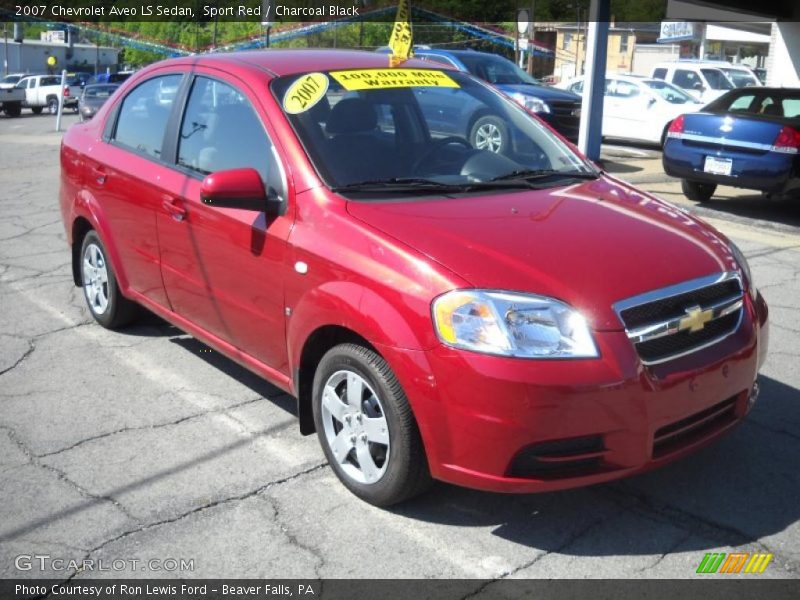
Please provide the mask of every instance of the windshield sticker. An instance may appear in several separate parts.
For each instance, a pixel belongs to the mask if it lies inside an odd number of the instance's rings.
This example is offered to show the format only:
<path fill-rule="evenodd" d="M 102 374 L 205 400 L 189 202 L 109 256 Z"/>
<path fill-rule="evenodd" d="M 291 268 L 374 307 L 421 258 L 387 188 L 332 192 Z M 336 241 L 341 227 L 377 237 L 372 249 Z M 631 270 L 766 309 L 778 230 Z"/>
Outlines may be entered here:
<path fill-rule="evenodd" d="M 287 90 L 284 96 L 283 103 L 283 109 L 288 114 L 298 114 L 306 111 L 310 109 L 322 99 L 327 91 L 329 84 L 329 78 L 323 73 L 315 72 L 301 77 L 293 83 Z"/>
<path fill-rule="evenodd" d="M 347 91 L 355 91 L 373 89 L 379 89 L 413 87 L 438 87 L 459 88 L 458 83 L 442 71 L 421 69 L 370 69 L 368 70 L 353 70 L 330 72 L 330 76 L 340 83 Z"/>

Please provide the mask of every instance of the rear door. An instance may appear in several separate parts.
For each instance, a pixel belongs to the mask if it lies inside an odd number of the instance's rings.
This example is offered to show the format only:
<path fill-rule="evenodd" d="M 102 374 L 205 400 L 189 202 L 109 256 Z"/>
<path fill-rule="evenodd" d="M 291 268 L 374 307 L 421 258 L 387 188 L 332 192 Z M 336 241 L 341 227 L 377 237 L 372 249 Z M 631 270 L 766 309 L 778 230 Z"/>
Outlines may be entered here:
<path fill-rule="evenodd" d="M 293 221 L 291 210 L 280 216 L 267 217 L 265 213 L 204 205 L 200 199 L 200 189 L 205 175 L 228 169 L 252 167 L 260 173 L 269 194 L 279 197 L 289 206 L 289 191 L 285 168 L 256 94 L 240 80 L 211 69 L 196 68 L 176 137 L 174 153 L 175 167 L 162 181 L 162 206 L 158 213 L 158 230 L 163 279 L 173 310 L 199 327 L 271 367 L 288 374 L 285 339 L 283 281 L 288 235 Z M 261 94 L 267 95 L 266 84 Z"/>
<path fill-rule="evenodd" d="M 152 301 L 164 306 L 168 306 L 161 277 L 156 222 L 156 212 L 162 210 L 162 197 L 160 183 L 167 170 L 162 157 L 165 135 L 174 107 L 172 102 L 162 103 L 158 101 L 157 93 L 162 84 L 180 85 L 184 75 L 176 72 L 167 72 L 149 78 L 130 90 L 110 118 L 115 120 L 107 129 L 110 133 L 108 141 L 86 154 L 87 188 L 97 199 L 119 253 L 124 272 L 132 289 Z"/>

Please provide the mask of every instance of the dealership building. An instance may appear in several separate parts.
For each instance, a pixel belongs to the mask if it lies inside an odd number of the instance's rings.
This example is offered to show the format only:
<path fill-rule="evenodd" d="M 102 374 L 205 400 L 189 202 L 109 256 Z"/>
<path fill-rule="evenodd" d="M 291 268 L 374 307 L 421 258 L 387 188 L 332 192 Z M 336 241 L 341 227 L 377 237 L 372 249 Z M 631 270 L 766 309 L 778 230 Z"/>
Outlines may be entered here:
<path fill-rule="evenodd" d="M 4 36 L 0 41 L 0 60 L 3 66 L 2 74 L 13 73 L 40 73 L 64 69 L 93 72 L 96 68 L 98 72 L 107 70 L 116 71 L 120 49 L 70 41 L 63 31 L 42 33 L 42 39 L 14 39 L 15 36 Z M 55 66 L 50 66 L 48 59 L 55 57 Z"/>

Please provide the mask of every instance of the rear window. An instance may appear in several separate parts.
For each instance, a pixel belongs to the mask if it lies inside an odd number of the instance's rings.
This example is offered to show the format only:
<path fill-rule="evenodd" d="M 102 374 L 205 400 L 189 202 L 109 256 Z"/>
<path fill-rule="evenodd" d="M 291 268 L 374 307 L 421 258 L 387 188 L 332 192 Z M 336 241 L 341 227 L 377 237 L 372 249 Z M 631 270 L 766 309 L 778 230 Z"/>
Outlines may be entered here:
<path fill-rule="evenodd" d="M 42 77 L 40 81 L 40 86 L 47 86 L 60 85 L 60 77 L 51 76 L 49 77 Z"/>
<path fill-rule="evenodd" d="M 160 159 L 165 130 L 170 114 L 175 94 L 170 94 L 169 90 L 177 90 L 182 75 L 167 75 L 149 79 L 132 90 L 123 100 L 118 119 L 114 139 L 120 144 L 139 152 Z"/>

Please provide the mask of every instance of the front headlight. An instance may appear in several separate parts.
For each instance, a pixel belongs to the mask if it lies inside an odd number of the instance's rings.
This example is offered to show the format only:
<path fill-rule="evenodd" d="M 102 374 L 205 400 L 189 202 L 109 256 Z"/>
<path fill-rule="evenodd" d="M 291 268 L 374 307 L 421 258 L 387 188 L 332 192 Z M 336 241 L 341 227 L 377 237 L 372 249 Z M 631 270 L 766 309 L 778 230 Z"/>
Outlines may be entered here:
<path fill-rule="evenodd" d="M 746 280 L 745 283 L 748 287 L 751 298 L 755 301 L 757 297 L 757 290 L 748 261 L 742 252 L 735 243 L 729 240 L 729 248 L 734 257 Z"/>
<path fill-rule="evenodd" d="M 550 113 L 550 107 L 545 101 L 538 97 L 534 96 L 531 96 L 518 92 L 510 94 L 511 98 L 524 107 L 529 110 L 536 113 Z"/>
<path fill-rule="evenodd" d="M 524 358 L 597 358 L 598 353 L 587 323 L 581 314 L 562 302 L 551 298 L 510 292 L 475 290 L 455 290 L 436 298 L 432 305 L 434 326 L 441 341 L 449 346 L 483 353 Z"/>

